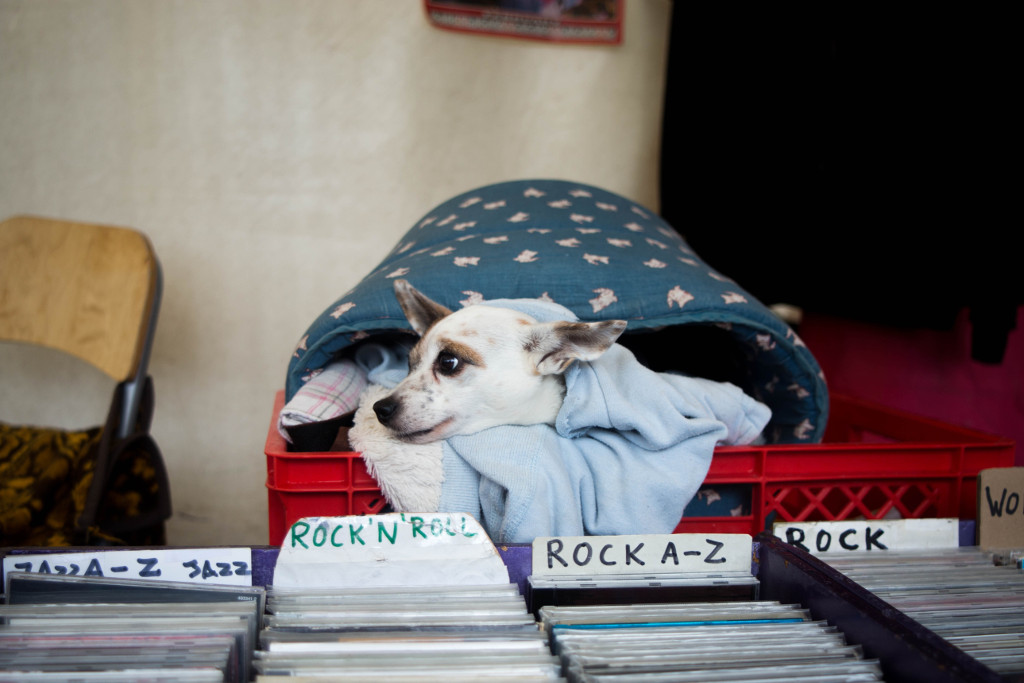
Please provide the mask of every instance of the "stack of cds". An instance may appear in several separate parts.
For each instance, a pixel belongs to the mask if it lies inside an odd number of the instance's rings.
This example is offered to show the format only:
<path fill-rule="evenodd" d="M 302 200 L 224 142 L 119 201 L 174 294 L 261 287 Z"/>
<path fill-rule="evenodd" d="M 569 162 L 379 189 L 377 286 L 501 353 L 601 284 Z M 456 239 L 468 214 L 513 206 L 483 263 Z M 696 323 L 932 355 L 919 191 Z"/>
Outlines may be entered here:
<path fill-rule="evenodd" d="M 286 589 L 269 587 L 266 623 L 254 663 L 258 681 L 280 676 L 331 676 L 332 680 L 425 681 L 477 680 L 494 676 L 543 681 L 560 679 L 560 663 L 551 653 L 547 636 L 541 632 L 514 583 L 475 587 L 422 587 Z"/>
<path fill-rule="evenodd" d="M 865 553 L 823 558 L 832 566 L 865 588 L 998 673 L 1005 675 L 1024 675 L 1024 573 L 1017 567 L 996 565 L 990 553 L 972 547 L 939 551 Z"/>
<path fill-rule="evenodd" d="M 603 681 L 878 681 L 883 679 L 878 662 L 864 659 L 860 647 L 847 644 L 841 632 L 825 623 L 811 620 L 804 608 L 769 601 L 752 602 L 651 604 L 611 606 L 545 607 L 539 610 L 543 628 L 550 634 L 555 652 L 561 659 L 567 680 L 580 682 Z"/>
<path fill-rule="evenodd" d="M 14 572 L 7 574 L 6 603 L 0 609 L 0 681 L 196 681 L 249 681 L 252 653 L 261 626 L 265 589 L 254 587 L 199 586 L 192 584 L 43 575 Z"/>
<path fill-rule="evenodd" d="M 757 578 L 748 573 L 685 575 L 557 577 L 530 576 L 528 580 L 528 602 L 534 613 L 542 606 L 561 605 L 618 604 L 713 601 L 748 601 L 758 599 L 760 585 Z"/>

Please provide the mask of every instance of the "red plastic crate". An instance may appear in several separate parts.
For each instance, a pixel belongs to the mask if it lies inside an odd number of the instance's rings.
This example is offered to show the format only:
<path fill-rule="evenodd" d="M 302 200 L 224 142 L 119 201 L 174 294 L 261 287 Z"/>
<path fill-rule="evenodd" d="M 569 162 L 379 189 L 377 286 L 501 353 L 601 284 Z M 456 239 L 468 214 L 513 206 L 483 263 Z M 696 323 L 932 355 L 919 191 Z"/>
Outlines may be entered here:
<path fill-rule="evenodd" d="M 895 513 L 904 518 L 937 517 L 975 518 L 976 512 L 976 483 L 979 470 L 1014 465 L 1014 441 L 835 394 L 831 395 L 829 426 L 822 444 L 721 447 L 716 449 L 705 487 L 728 484 L 749 487 L 749 514 L 729 517 L 683 517 L 676 532 L 735 533 L 755 534 L 765 528 L 766 520 L 809 521 L 858 518 L 877 519 Z M 373 514 L 385 509 L 386 502 L 357 452 L 290 453 L 275 424 L 284 400 L 283 390 L 276 395 L 266 446 L 269 529 L 269 543 L 279 544 L 292 523 L 303 516 Z"/>
<path fill-rule="evenodd" d="M 731 517 L 683 517 L 676 532 L 757 533 L 772 521 L 812 521 L 854 519 L 956 517 L 962 519 L 976 518 L 977 474 L 985 468 L 1014 465 L 1014 441 L 841 395 L 832 394 L 829 422 L 822 444 L 718 447 L 703 486 L 738 484 L 750 486 L 750 514 Z"/>
<path fill-rule="evenodd" d="M 284 404 L 284 391 L 279 391 L 276 395 L 266 443 L 269 534 L 269 544 L 279 545 L 293 522 L 307 516 L 335 516 L 375 514 L 381 511 L 388 505 L 376 482 L 369 474 L 359 453 L 351 452 L 289 452 L 285 441 L 276 428 L 277 417 Z"/>

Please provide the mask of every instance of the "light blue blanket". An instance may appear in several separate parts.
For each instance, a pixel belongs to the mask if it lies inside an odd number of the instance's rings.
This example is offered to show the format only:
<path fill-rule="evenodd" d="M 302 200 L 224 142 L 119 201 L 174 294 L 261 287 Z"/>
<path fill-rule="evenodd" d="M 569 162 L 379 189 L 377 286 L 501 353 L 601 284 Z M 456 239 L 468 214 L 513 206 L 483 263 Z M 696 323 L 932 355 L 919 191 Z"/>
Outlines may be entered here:
<path fill-rule="evenodd" d="M 469 512 L 481 521 L 495 543 L 531 542 L 536 536 L 602 534 L 671 533 L 706 475 L 716 444 L 748 444 L 756 439 L 770 419 L 770 410 L 732 385 L 667 373 L 656 373 L 642 366 L 628 349 L 616 344 L 597 361 L 574 364 L 565 374 L 567 394 L 555 425 L 501 426 L 471 435 L 454 437 L 444 442 L 444 476 L 439 510 Z M 393 387 L 404 375 L 404 349 L 365 347 L 356 359 L 367 369 L 370 382 Z M 496 300 L 485 304 L 513 308 L 542 321 L 577 319 L 572 312 L 559 305 L 537 300 Z"/>

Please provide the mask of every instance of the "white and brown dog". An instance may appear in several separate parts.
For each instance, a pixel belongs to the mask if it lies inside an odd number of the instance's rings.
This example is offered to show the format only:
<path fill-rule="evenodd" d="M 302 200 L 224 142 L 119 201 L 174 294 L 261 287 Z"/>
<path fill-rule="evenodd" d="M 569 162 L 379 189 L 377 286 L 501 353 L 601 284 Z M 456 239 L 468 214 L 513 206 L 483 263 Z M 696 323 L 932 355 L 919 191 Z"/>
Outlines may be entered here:
<path fill-rule="evenodd" d="M 422 337 L 409 354 L 409 375 L 387 395 L 372 403 L 378 422 L 395 438 L 407 443 L 422 444 L 473 433 L 499 425 L 553 424 L 565 397 L 564 373 L 574 361 L 592 361 L 604 353 L 627 328 L 624 320 L 593 322 L 540 322 L 523 313 L 490 305 L 472 305 L 454 312 L 424 295 L 403 279 L 394 281 L 397 300 L 413 328 Z"/>

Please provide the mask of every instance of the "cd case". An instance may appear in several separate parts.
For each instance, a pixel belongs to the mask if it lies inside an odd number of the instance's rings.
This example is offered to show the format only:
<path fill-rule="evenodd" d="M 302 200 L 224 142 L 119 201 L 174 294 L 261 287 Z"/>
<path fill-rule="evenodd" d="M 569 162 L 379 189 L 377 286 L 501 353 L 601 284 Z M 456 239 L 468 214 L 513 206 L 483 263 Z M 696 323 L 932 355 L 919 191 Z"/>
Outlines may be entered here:
<path fill-rule="evenodd" d="M 513 680 L 560 680 L 561 667 L 515 584 L 471 586 L 340 588 L 268 588 L 266 622 L 254 660 L 257 682 L 282 676 L 301 677 L 330 676 L 337 680 L 426 681 L 477 680 L 494 676 L 496 671 Z"/>
<path fill-rule="evenodd" d="M 548 634 L 568 680 L 573 682 L 632 680 L 697 681 L 717 680 L 740 681 L 792 680 L 883 681 L 879 662 L 865 658 L 861 647 L 848 643 L 841 631 L 823 621 L 814 621 L 804 607 L 771 601 L 715 602 L 605 606 L 545 607 L 540 609 L 541 624 Z"/>
<path fill-rule="evenodd" d="M 245 681 L 252 679 L 252 655 L 262 628 L 267 594 L 263 587 L 210 586 L 131 579 L 88 578 L 9 572 L 6 577 L 6 603 L 0 606 L 0 670 L 14 680 L 68 680 Z"/>
<path fill-rule="evenodd" d="M 998 555 L 975 546 L 950 550 L 848 555 L 826 559 L 829 565 L 920 624 L 1002 676 L 1012 680 L 1024 680 L 1024 572 L 1013 564 L 1002 564 Z"/>

